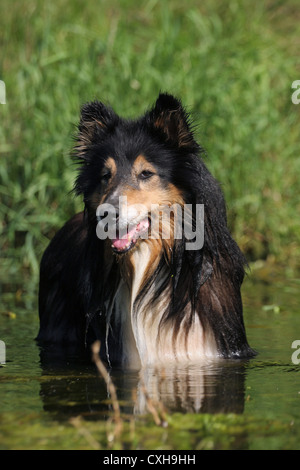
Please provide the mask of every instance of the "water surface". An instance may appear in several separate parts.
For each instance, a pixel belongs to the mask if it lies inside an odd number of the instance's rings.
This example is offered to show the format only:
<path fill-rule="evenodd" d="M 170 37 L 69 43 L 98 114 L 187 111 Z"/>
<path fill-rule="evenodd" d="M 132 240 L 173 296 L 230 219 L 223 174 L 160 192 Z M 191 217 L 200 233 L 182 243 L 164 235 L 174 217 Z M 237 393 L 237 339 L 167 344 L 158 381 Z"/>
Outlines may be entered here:
<path fill-rule="evenodd" d="M 112 370 L 111 377 L 117 392 L 118 402 L 124 422 L 133 430 L 125 445 L 121 436 L 118 446 L 129 448 L 165 448 L 296 449 L 300 449 L 300 366 L 292 362 L 292 342 L 300 339 L 299 292 L 300 284 L 299 280 L 269 284 L 261 282 L 254 283 L 247 280 L 243 292 L 246 325 L 249 342 L 258 353 L 257 357 L 249 361 L 219 361 L 206 364 L 172 368 L 147 368 L 142 371 Z M 109 440 L 105 423 L 111 420 L 113 409 L 111 398 L 104 380 L 99 375 L 94 364 L 80 363 L 70 360 L 42 362 L 40 351 L 34 340 L 38 327 L 38 320 L 35 300 L 20 301 L 13 293 L 18 289 L 11 286 L 10 292 L 4 294 L 0 319 L 0 339 L 5 342 L 7 363 L 0 368 L 0 449 L 66 448 L 89 448 L 99 442 L 99 448 L 109 448 Z M 151 402 L 159 413 L 163 412 L 169 422 L 164 434 L 154 421 L 149 406 Z M 86 428 L 92 437 L 90 442 L 80 427 L 92 426 L 96 423 L 98 428 Z M 74 428 L 72 418 L 80 417 L 80 426 Z M 98 439 L 97 432 L 103 432 Z"/>

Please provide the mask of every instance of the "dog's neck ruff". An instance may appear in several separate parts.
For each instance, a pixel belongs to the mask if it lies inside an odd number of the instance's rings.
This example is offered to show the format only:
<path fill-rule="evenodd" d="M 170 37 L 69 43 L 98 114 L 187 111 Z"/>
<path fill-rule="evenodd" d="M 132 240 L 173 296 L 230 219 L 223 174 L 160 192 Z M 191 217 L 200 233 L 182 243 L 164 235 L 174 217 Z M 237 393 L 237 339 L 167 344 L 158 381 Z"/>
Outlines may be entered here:
<path fill-rule="evenodd" d="M 217 348 L 213 335 L 208 331 L 204 332 L 198 315 L 194 313 L 192 321 L 187 320 L 188 316 L 184 315 L 178 331 L 175 332 L 175 325 L 174 320 L 170 319 L 166 321 L 164 315 L 171 303 L 172 285 L 170 270 L 166 262 L 153 279 L 149 286 L 145 290 L 145 284 L 159 265 L 160 257 L 153 260 L 153 254 L 151 250 L 151 243 L 142 242 L 130 255 L 131 271 L 132 275 L 130 280 L 122 278 L 114 300 L 113 312 L 120 328 L 120 340 L 123 345 L 122 358 L 123 365 L 135 368 L 151 364 L 158 364 L 194 362 L 202 362 L 218 356 Z M 163 284 L 166 285 L 162 291 L 158 288 Z M 191 309 L 191 305 L 189 304 L 184 308 Z"/>

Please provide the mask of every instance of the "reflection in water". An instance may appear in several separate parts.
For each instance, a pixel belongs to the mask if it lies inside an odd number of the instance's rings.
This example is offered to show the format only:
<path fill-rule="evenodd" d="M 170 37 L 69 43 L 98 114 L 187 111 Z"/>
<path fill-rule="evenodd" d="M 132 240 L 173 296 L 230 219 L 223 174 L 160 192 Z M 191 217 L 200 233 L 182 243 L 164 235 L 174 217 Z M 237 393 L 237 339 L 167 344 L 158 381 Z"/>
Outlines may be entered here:
<path fill-rule="evenodd" d="M 238 413 L 242 413 L 244 408 L 244 394 L 245 372 L 244 363 L 220 362 L 201 365 L 191 365 L 184 367 L 169 367 L 166 369 L 147 368 L 141 372 L 138 386 L 137 403 L 136 407 L 140 413 L 146 411 L 145 395 L 141 389 L 141 383 L 145 384 L 147 392 L 154 401 L 161 401 L 165 406 L 167 410 L 174 411 L 183 411 L 191 413 L 227 413 L 231 412 Z"/>
<path fill-rule="evenodd" d="M 244 408 L 245 390 L 245 373 L 246 363 L 237 361 L 219 361 L 207 364 L 197 364 L 178 367 L 147 367 L 140 371 L 113 369 L 110 374 L 117 391 L 118 400 L 122 411 L 126 413 L 144 414 L 148 412 L 147 397 L 151 399 L 154 405 L 158 403 L 162 404 L 166 411 L 172 412 L 177 411 L 193 413 L 242 413 Z M 42 355 L 43 375 L 41 382 L 41 395 L 44 405 L 44 409 L 58 414 L 61 418 L 82 414 L 91 418 L 108 413 L 110 409 L 109 394 L 105 383 L 93 364 L 72 364 L 69 358 L 64 362 L 56 360 L 48 361 Z"/>

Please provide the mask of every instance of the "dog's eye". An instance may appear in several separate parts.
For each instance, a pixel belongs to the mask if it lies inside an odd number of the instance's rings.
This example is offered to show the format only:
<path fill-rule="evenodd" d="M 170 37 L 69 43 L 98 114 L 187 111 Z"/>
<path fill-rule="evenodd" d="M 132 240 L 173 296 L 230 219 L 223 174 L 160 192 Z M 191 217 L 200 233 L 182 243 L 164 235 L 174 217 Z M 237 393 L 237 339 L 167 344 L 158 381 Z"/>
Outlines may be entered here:
<path fill-rule="evenodd" d="M 111 177 L 111 172 L 107 172 L 103 174 L 102 173 L 101 180 L 102 182 L 107 183 Z"/>
<path fill-rule="evenodd" d="M 144 180 L 148 179 L 154 175 L 155 174 L 151 171 L 149 170 L 146 170 L 142 171 L 139 175 L 139 179 Z"/>

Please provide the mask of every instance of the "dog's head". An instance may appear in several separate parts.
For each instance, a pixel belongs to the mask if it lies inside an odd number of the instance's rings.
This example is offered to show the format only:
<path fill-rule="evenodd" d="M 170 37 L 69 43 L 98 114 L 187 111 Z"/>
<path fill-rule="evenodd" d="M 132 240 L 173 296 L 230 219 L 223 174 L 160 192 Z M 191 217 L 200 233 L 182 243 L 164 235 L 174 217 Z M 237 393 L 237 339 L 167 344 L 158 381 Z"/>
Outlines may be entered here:
<path fill-rule="evenodd" d="M 187 113 L 183 108 L 180 101 L 167 94 L 160 94 L 154 107 L 138 120 L 125 120 L 116 115 L 112 109 L 99 102 L 88 103 L 82 109 L 76 148 L 76 156 L 81 164 L 75 187 L 77 194 L 83 193 L 86 207 L 91 221 L 98 222 L 98 237 L 108 235 L 111 241 L 112 250 L 119 255 L 127 253 L 151 235 L 153 238 L 162 237 L 162 231 L 166 229 L 165 238 L 171 239 L 174 235 L 174 210 L 191 199 L 194 175 L 197 170 L 193 160 L 200 149 L 194 138 Z M 160 214 L 172 208 L 172 213 L 168 219 L 169 227 L 162 227 Z"/>

